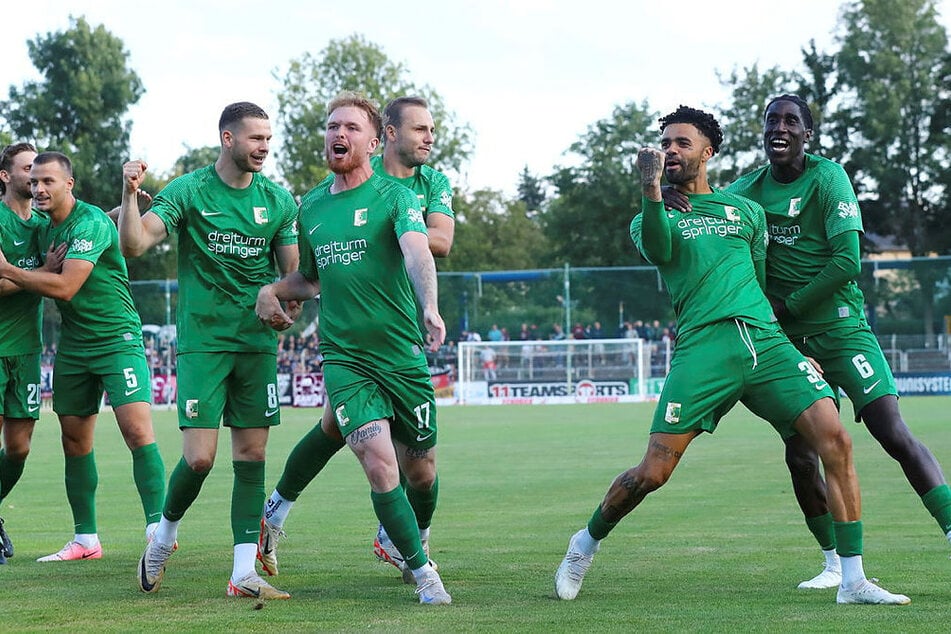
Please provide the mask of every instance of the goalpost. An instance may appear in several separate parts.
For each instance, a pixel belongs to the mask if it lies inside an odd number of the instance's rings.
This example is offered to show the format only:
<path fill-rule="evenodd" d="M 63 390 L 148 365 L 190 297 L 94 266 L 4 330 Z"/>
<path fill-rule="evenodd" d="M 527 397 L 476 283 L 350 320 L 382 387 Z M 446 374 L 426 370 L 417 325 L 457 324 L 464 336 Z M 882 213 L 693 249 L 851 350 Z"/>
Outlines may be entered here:
<path fill-rule="evenodd" d="M 456 389 L 456 401 L 460 404 L 530 404 L 624 402 L 645 401 L 648 397 L 648 379 L 651 373 L 649 343 L 639 339 L 594 339 L 590 340 L 546 340 L 487 342 L 464 341 L 458 344 L 458 379 Z"/>

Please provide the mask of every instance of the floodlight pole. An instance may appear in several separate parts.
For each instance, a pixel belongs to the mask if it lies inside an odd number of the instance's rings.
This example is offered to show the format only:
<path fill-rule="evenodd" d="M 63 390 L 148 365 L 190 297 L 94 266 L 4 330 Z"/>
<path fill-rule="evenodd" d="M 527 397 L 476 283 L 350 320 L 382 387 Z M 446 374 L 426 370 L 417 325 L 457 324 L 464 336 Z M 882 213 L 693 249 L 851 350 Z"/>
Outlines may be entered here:
<path fill-rule="evenodd" d="M 565 317 L 564 332 L 566 336 L 570 333 L 571 310 L 570 285 L 570 272 L 569 274 L 570 267 L 567 261 L 564 266 L 564 295 Z"/>

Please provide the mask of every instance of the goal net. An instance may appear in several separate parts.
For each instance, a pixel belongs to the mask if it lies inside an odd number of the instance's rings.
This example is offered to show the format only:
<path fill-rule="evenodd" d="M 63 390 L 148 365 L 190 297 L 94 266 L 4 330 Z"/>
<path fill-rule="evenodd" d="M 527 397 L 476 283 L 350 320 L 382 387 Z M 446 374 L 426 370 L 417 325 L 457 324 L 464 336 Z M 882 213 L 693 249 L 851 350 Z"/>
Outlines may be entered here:
<path fill-rule="evenodd" d="M 639 339 L 554 340 L 489 342 L 461 341 L 458 346 L 458 376 L 456 399 L 459 404 L 537 404 L 560 403 L 627 402 L 643 401 L 648 398 L 647 380 L 650 375 L 650 355 L 645 342 Z"/>

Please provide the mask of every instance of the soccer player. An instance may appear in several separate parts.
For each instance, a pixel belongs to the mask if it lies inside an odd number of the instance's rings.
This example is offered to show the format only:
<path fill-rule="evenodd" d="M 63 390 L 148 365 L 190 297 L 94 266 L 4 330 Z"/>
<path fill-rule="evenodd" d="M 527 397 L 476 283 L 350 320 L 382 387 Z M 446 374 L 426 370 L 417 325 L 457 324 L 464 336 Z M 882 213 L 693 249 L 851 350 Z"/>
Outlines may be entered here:
<path fill-rule="evenodd" d="M 21 477 L 30 448 L 33 430 L 40 410 L 40 368 L 42 304 L 42 296 L 21 291 L 20 287 L 5 279 L 0 279 L 0 294 L 3 298 L 3 310 L 0 314 L 0 426 L 3 434 L 0 452 L 0 505 Z M 30 143 L 17 143 L 5 147 L 0 155 L 0 249 L 16 266 L 26 269 L 38 268 L 42 260 L 38 236 L 50 224 L 47 217 L 33 210 L 29 175 L 36 148 Z M 0 517 L 0 565 L 14 554 L 13 544 Z"/>
<path fill-rule="evenodd" d="M 448 256 L 454 236 L 454 214 L 452 210 L 452 189 L 447 176 L 425 164 L 434 142 L 435 127 L 426 101 L 419 97 L 399 97 L 388 103 L 383 112 L 384 144 L 383 154 L 374 156 L 369 160 L 374 173 L 407 186 L 416 193 L 427 226 L 430 251 L 437 257 Z M 280 480 L 267 502 L 262 520 L 258 558 L 269 575 L 278 575 L 277 543 L 290 510 L 300 494 L 329 460 L 344 444 L 336 425 L 332 409 L 325 404 L 322 421 L 300 440 L 289 456 Z M 438 494 L 438 483 L 434 463 L 410 453 L 406 458 L 406 477 L 401 470 L 401 479 L 415 513 L 423 547 L 428 557 L 430 528 Z M 414 584 L 416 579 L 380 523 L 374 543 L 374 551 L 379 559 L 395 566 L 401 570 L 404 582 Z"/>
<path fill-rule="evenodd" d="M 765 109 L 763 144 L 769 163 L 739 178 L 727 190 L 759 202 L 765 209 L 770 237 L 767 253 L 766 292 L 783 329 L 800 351 L 818 361 L 828 382 L 843 389 L 853 404 L 856 422 L 862 421 L 884 450 L 899 463 L 908 481 L 947 538 L 951 541 L 951 494 L 940 466 L 933 453 L 912 434 L 899 412 L 897 387 L 886 359 L 866 319 L 864 297 L 855 280 L 860 272 L 860 236 L 863 230 L 859 204 L 846 172 L 835 162 L 804 151 L 813 133 L 813 116 L 807 103 L 798 96 L 784 94 L 770 101 Z M 837 541 L 816 454 L 799 436 L 786 439 L 786 458 L 799 505 L 826 558 L 822 573 L 801 583 L 798 588 L 827 588 L 839 585 L 842 570 L 836 550 Z"/>
<path fill-rule="evenodd" d="M 400 467 L 412 482 L 416 472 L 428 469 L 435 481 L 436 414 L 434 393 L 417 318 L 419 300 L 423 323 L 437 348 L 445 340 L 445 327 L 437 308 L 435 267 L 419 202 L 411 190 L 374 172 L 369 161 L 380 140 L 382 120 L 374 104 L 354 93 L 343 93 L 329 104 L 324 151 L 334 179 L 320 183 L 302 199 L 300 214 L 301 270 L 260 290 L 255 311 L 271 327 L 282 328 L 293 322 L 281 308 L 279 300 L 305 300 L 321 293 L 319 320 L 320 343 L 329 403 L 340 432 L 362 465 L 369 481 L 374 512 L 413 575 L 421 604 L 447 604 L 452 601 L 422 545 L 418 524 L 399 478 Z"/>
<path fill-rule="evenodd" d="M 766 242 L 765 213 L 757 203 L 710 188 L 705 167 L 722 143 L 721 129 L 711 114 L 683 106 L 660 120 L 663 149 L 641 148 L 637 160 L 643 189 L 642 210 L 631 223 L 631 236 L 639 251 L 658 267 L 671 293 L 679 327 L 678 344 L 654 416 L 648 446 L 642 462 L 617 476 L 586 526 L 571 537 L 566 555 L 554 577 L 558 598 L 575 599 L 599 545 L 619 521 L 668 480 L 691 441 L 702 432 L 713 433 L 720 419 L 739 401 L 772 424 L 784 439 L 799 433 L 818 452 L 826 472 L 843 575 L 836 602 L 909 604 L 908 597 L 887 592 L 867 579 L 863 570 L 859 488 L 851 457 L 851 441 L 839 421 L 831 389 L 805 357 L 799 353 L 780 330 L 763 291 Z M 693 209 L 691 213 L 665 212 L 660 185 L 662 170 L 675 188 L 690 197 Z"/>
<path fill-rule="evenodd" d="M 53 409 L 59 416 L 65 460 L 65 484 L 75 526 L 75 537 L 56 553 L 37 559 L 41 562 L 100 559 L 102 550 L 97 530 L 95 496 L 98 480 L 93 446 L 95 425 L 104 389 L 108 394 L 120 430 L 133 457 L 133 476 L 145 514 L 147 538 L 156 528 L 164 499 L 164 466 L 155 441 L 151 416 L 151 380 L 144 351 L 140 321 L 132 299 L 125 261 L 120 252 L 116 228 L 101 209 L 75 198 L 72 192 L 74 182 L 71 160 L 59 152 L 45 152 L 34 156 L 29 176 L 34 205 L 49 216 L 50 226 L 40 244 L 68 245 L 60 271 L 19 268 L 0 258 L 0 276 L 11 280 L 26 291 L 55 298 L 62 320 L 53 377 Z"/>
<path fill-rule="evenodd" d="M 215 461 L 220 423 L 230 428 L 234 481 L 231 504 L 231 528 L 234 542 L 233 569 L 226 589 L 227 596 L 286 600 L 290 595 L 269 585 L 254 571 L 261 510 L 264 502 L 265 456 L 269 428 L 281 422 L 276 379 L 277 335 L 255 318 L 254 303 L 259 287 L 275 279 L 277 266 L 282 276 L 297 268 L 296 205 L 290 193 L 261 174 L 273 133 L 266 112 L 253 103 L 239 102 L 225 106 L 219 121 L 221 151 L 215 163 L 172 180 L 156 197 L 149 211 L 140 216 L 136 194 L 147 166 L 142 161 L 129 161 L 123 168 L 124 185 L 119 217 L 120 242 L 126 256 L 138 256 L 177 230 L 178 234 L 179 300 L 177 310 L 178 356 L 178 415 L 183 441 L 183 455 L 169 478 L 167 499 L 158 528 L 138 564 L 138 582 L 142 592 L 157 592 L 162 582 L 167 561 L 175 548 L 180 520 L 197 496 Z"/>

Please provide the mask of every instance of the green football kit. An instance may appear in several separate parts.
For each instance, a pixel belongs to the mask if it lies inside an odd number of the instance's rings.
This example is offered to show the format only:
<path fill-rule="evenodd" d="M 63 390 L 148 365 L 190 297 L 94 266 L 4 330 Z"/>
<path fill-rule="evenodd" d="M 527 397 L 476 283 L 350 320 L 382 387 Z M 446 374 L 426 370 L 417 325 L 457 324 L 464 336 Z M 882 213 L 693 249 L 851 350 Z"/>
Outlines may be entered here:
<path fill-rule="evenodd" d="M 178 406 L 180 427 L 217 427 L 223 419 L 225 426 L 260 427 L 279 424 L 280 418 L 276 376 L 276 333 L 256 319 L 254 308 L 258 290 L 276 278 L 274 247 L 296 244 L 297 207 L 289 192 L 256 172 L 249 187 L 237 190 L 222 182 L 213 164 L 172 180 L 156 197 L 150 210 L 163 221 L 169 234 L 178 233 L 179 299 L 177 309 L 178 361 Z M 231 361 L 212 362 L 207 355 L 221 352 L 234 357 Z"/>
<path fill-rule="evenodd" d="M 40 244 L 68 246 L 63 261 L 82 260 L 93 263 L 89 276 L 69 301 L 56 300 L 62 321 L 53 375 L 53 407 L 58 415 L 92 416 L 98 413 L 103 391 L 107 391 L 113 410 L 131 403 L 151 403 L 151 378 L 142 341 L 141 321 L 133 302 L 125 258 L 121 253 L 116 225 L 100 208 L 77 199 L 74 207 L 64 221 L 57 225 L 50 224 Z M 97 530 L 95 496 L 98 480 L 94 451 L 82 456 L 65 456 L 66 489 L 77 534 L 95 534 Z M 156 442 L 132 449 L 133 475 L 147 525 L 158 521 L 164 499 L 164 467 Z"/>
<path fill-rule="evenodd" d="M 371 158 L 371 166 L 376 174 L 399 183 L 407 187 L 417 194 L 419 208 L 425 218 L 431 213 L 438 213 L 454 218 L 454 212 L 452 208 L 452 188 L 447 176 L 427 165 L 421 165 L 414 168 L 414 175 L 406 178 L 398 178 L 389 174 L 385 171 L 382 154 Z"/>
<path fill-rule="evenodd" d="M 644 211 L 631 222 L 631 237 L 640 252 L 649 258 L 643 233 L 644 214 L 654 214 L 662 228 L 662 240 L 670 244 L 670 259 L 656 264 L 669 289 L 678 324 L 678 339 L 670 370 L 655 412 L 651 432 L 684 433 L 698 430 L 713 432 L 721 418 L 740 400 L 757 415 L 769 421 L 783 438 L 794 435 L 793 425 L 799 415 L 820 398 L 833 396 L 831 389 L 779 329 L 764 293 L 758 273 L 766 256 L 766 232 L 764 210 L 753 201 L 717 190 L 710 194 L 690 195 L 692 212 L 665 211 L 662 203 L 643 200 Z M 647 242 L 658 240 L 658 236 L 647 236 Z"/>
<path fill-rule="evenodd" d="M 42 350 L 42 296 L 20 290 L 2 298 L 3 309 L 0 313 L 0 416 L 18 419 L 38 419 L 41 402 L 41 381 L 40 354 Z M 48 217 L 34 209 L 26 221 L 0 200 L 0 247 L 8 261 L 19 268 L 30 270 L 40 267 L 45 250 L 40 240 L 49 223 Z"/>
<path fill-rule="evenodd" d="M 765 208 L 770 239 L 767 255 L 766 293 L 785 302 L 788 312 L 779 321 L 785 332 L 801 351 L 819 362 L 825 378 L 833 385 L 842 388 L 852 401 L 857 421 L 861 409 L 870 402 L 888 394 L 897 395 L 896 384 L 886 359 L 866 319 L 864 297 L 854 278 L 843 280 L 841 270 L 835 267 L 836 249 L 843 248 L 852 259 L 859 258 L 858 237 L 863 230 L 859 204 L 846 172 L 839 164 L 822 157 L 806 153 L 804 174 L 791 183 L 781 183 L 771 176 L 769 164 L 739 178 L 727 190 L 756 201 Z"/>
<path fill-rule="evenodd" d="M 332 195 L 327 180 L 302 198 L 300 218 L 301 273 L 307 279 L 320 281 L 321 291 L 319 322 L 320 343 L 328 395 L 342 433 L 346 435 L 374 419 L 393 418 L 393 437 L 410 446 L 423 449 L 436 445 L 435 398 L 418 322 L 418 309 L 412 285 L 405 270 L 399 238 L 408 231 L 427 233 L 423 216 L 413 191 L 391 180 L 375 174 L 358 187 Z"/>
<path fill-rule="evenodd" d="M 140 319 L 133 302 L 125 260 L 120 251 L 116 226 L 101 209 L 78 199 L 73 209 L 63 222 L 56 226 L 50 225 L 41 243 L 58 245 L 67 243 L 66 259 L 84 260 L 93 264 L 90 274 L 81 287 L 69 301 L 55 300 L 62 319 L 53 377 L 53 408 L 59 414 L 87 416 L 97 413 L 104 389 L 108 394 L 114 408 L 132 402 L 151 402 L 151 382 L 143 346 Z"/>

